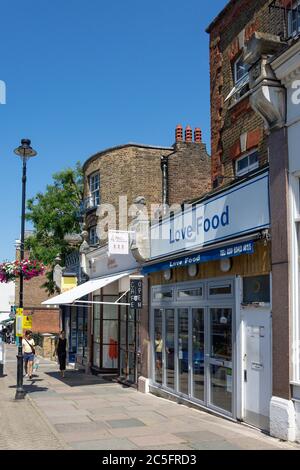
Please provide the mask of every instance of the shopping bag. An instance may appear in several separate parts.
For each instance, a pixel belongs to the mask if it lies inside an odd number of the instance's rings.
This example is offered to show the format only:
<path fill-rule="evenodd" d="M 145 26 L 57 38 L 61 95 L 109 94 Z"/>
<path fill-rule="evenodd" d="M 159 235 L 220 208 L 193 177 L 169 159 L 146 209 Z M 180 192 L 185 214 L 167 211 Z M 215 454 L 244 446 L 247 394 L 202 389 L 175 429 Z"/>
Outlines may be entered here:
<path fill-rule="evenodd" d="M 35 358 L 33 366 L 33 370 L 36 371 L 38 370 L 40 363 L 38 358 Z"/>

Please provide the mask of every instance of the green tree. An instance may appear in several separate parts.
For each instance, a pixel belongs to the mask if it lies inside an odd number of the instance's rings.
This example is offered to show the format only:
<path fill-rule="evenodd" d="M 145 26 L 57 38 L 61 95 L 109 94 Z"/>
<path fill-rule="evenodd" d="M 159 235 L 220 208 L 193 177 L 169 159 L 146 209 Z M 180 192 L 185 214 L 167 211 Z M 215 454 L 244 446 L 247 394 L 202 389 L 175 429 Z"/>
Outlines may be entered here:
<path fill-rule="evenodd" d="M 39 193 L 34 197 L 27 201 L 27 208 L 26 219 L 33 223 L 34 233 L 26 239 L 26 249 L 30 250 L 31 256 L 47 265 L 48 267 L 53 268 L 55 263 L 55 258 L 60 255 L 64 264 L 66 256 L 75 248 L 70 247 L 64 237 L 68 234 L 79 234 L 81 230 L 79 217 L 78 217 L 83 196 L 83 172 L 79 162 L 74 169 L 69 168 L 53 175 L 53 183 L 47 186 L 44 193 Z M 47 282 L 42 286 L 51 294 L 55 293 L 56 289 L 53 279 L 52 268 L 47 274 Z"/>

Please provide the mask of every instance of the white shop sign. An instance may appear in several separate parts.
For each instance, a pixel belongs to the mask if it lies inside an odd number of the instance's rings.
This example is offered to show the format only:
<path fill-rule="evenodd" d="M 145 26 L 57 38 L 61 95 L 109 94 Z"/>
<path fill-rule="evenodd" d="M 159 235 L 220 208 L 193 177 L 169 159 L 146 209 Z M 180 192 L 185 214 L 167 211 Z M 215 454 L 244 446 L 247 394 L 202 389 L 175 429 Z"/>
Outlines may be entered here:
<path fill-rule="evenodd" d="M 151 259 L 161 256 L 189 250 L 198 249 L 214 243 L 251 233 L 257 230 L 261 230 L 270 226 L 269 192 L 269 176 L 267 172 L 239 185 L 234 187 L 221 194 L 217 195 L 193 208 L 189 207 L 175 215 L 173 219 L 167 219 L 162 222 L 151 227 Z"/>
<path fill-rule="evenodd" d="M 129 232 L 125 231 L 120 231 L 110 230 L 108 240 L 109 238 L 109 253 L 112 254 L 119 254 L 128 255 L 129 251 Z"/>

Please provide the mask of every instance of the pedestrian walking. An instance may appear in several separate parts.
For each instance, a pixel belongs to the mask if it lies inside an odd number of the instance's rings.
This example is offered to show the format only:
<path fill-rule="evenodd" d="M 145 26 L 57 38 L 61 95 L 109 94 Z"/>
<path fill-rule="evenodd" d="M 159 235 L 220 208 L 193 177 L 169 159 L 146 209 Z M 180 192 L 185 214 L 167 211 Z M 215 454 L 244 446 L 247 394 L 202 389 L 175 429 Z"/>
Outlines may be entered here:
<path fill-rule="evenodd" d="M 64 331 L 61 331 L 56 347 L 56 354 L 58 358 L 61 376 L 64 378 L 65 376 L 66 364 L 67 346 L 67 342 Z"/>
<path fill-rule="evenodd" d="M 27 330 L 24 337 L 22 341 L 23 356 L 24 360 L 25 376 L 28 377 L 31 381 L 32 377 L 33 365 L 35 354 L 35 344 L 34 340 L 32 336 L 32 331 L 28 330 Z"/>

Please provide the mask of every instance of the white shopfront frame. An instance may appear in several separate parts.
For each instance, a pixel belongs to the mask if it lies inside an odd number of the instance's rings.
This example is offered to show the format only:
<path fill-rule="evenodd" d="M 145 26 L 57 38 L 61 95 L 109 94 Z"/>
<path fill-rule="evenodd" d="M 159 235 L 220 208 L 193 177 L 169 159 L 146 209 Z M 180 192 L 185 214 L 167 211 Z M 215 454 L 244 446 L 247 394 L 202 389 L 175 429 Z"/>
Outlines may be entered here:
<path fill-rule="evenodd" d="M 300 173 L 298 174 L 290 175 L 289 181 L 290 191 L 290 201 L 291 223 L 291 261 L 290 265 L 291 277 L 292 305 L 293 329 L 293 342 L 292 346 L 293 368 L 293 384 L 300 387 L 300 308 L 299 287 L 300 283 L 299 262 L 300 250 L 297 229 L 297 225 L 300 225 Z"/>
<path fill-rule="evenodd" d="M 240 304 L 241 300 L 240 296 L 235 294 L 236 286 L 236 277 L 229 277 L 227 278 L 215 278 L 190 282 L 158 286 L 152 287 L 151 294 L 151 314 L 150 323 L 151 345 L 151 374 L 150 383 L 151 387 L 159 389 L 169 394 L 195 404 L 206 409 L 210 409 L 214 412 L 233 419 L 240 419 L 242 415 L 241 405 L 242 383 L 241 384 L 242 374 L 237 370 L 239 369 L 240 341 L 236 341 L 240 323 Z M 216 406 L 211 403 L 211 394 L 210 365 L 214 362 L 212 358 L 209 358 L 211 349 L 211 336 L 209 333 L 209 310 L 214 308 L 227 308 L 232 309 L 232 413 L 226 411 Z M 188 396 L 179 392 L 178 353 L 178 309 L 188 309 L 189 313 L 189 332 L 192 332 L 192 310 L 197 309 L 204 309 L 205 323 L 205 360 L 204 377 L 205 379 L 204 402 L 192 396 L 193 378 L 193 374 L 191 366 L 192 362 L 192 334 L 189 335 L 189 366 L 188 387 L 189 391 Z M 155 336 L 155 311 L 160 310 L 164 311 L 169 309 L 174 311 L 175 327 L 174 331 L 175 335 L 174 343 L 175 371 L 175 383 L 174 390 L 170 389 L 166 384 L 166 368 L 163 366 L 163 376 L 162 385 L 155 381 L 155 350 L 154 346 Z M 215 296 L 215 298 L 209 297 L 209 285 L 220 285 L 226 282 L 230 283 L 233 288 L 232 296 Z M 183 289 L 196 289 L 200 287 L 203 287 L 203 295 L 202 299 L 196 298 L 187 299 L 186 302 L 177 299 L 176 291 Z M 168 301 L 160 302 L 154 299 L 154 292 L 166 289 L 166 288 L 173 289 L 173 301 Z M 166 337 L 165 320 L 165 316 L 163 313 L 162 324 L 162 333 L 164 339 Z M 165 351 L 163 347 L 162 356 L 163 364 L 166 364 Z M 223 364 L 225 368 L 229 366 L 228 362 Z"/>

